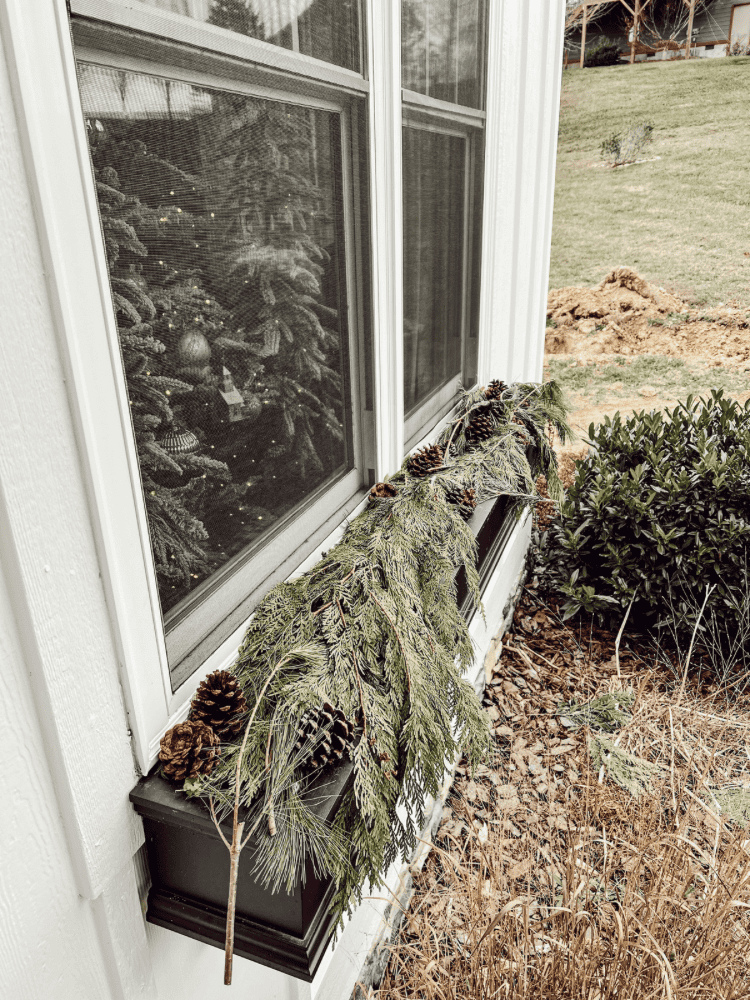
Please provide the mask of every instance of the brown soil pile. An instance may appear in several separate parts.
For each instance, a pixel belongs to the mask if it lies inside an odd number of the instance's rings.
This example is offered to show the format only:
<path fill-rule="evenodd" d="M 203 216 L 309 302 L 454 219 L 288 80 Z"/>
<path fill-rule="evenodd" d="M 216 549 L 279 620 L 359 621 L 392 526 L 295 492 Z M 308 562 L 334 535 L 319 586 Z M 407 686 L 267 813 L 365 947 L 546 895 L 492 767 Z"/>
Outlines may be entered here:
<path fill-rule="evenodd" d="M 689 356 L 709 361 L 716 366 L 740 367 L 750 361 L 750 327 L 745 310 L 733 305 L 709 309 L 694 306 L 662 289 L 651 285 L 629 268 L 622 267 L 612 270 L 596 288 L 570 287 L 549 292 L 547 316 L 556 325 L 546 331 L 545 354 L 574 356 L 580 359 L 609 354 L 631 355 L 644 354 L 685 357 Z"/>

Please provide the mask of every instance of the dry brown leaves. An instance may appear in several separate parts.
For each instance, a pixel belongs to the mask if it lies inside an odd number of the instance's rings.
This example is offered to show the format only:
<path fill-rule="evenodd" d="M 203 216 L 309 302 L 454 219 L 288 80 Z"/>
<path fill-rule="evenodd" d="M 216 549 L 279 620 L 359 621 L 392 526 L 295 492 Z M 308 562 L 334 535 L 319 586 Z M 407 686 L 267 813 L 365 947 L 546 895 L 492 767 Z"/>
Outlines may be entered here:
<path fill-rule="evenodd" d="M 737 998 L 750 996 L 750 833 L 719 815 L 710 789 L 750 784 L 750 706 L 746 699 L 722 707 L 710 685 L 693 686 L 676 706 L 676 665 L 656 664 L 652 653 L 633 642 L 620 648 L 621 679 L 617 677 L 612 634 L 581 622 L 571 627 L 527 589 L 484 698 L 494 731 L 498 755 L 494 767 L 481 767 L 473 776 L 460 766 L 434 847 L 415 883 L 415 894 L 378 995 L 381 1000 L 489 1000 L 498 996 L 512 1000 L 613 1000 Z M 573 699 L 580 703 L 619 686 L 637 690 L 632 721 L 612 737 L 621 747 L 661 767 L 652 795 L 636 799 L 590 767 L 586 729 L 570 732 L 556 715 L 559 703 Z"/>

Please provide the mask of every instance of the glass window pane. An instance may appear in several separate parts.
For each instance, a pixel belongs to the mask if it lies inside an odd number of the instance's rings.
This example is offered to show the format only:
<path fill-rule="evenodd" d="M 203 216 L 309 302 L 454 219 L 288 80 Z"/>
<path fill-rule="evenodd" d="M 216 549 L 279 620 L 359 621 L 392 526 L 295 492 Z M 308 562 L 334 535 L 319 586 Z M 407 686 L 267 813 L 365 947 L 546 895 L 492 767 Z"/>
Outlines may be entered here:
<path fill-rule="evenodd" d="M 483 94 L 485 1 L 481 0 L 402 0 L 402 86 L 406 89 L 452 103 L 475 108 L 483 108 Z"/>
<path fill-rule="evenodd" d="M 466 139 L 425 129 L 403 127 L 404 266 L 404 392 L 406 413 L 425 401 L 435 390 L 460 374 L 462 359 L 462 304 Z"/>
<path fill-rule="evenodd" d="M 306 0 L 296 6 L 301 9 L 298 15 L 299 47 L 300 52 L 357 72 L 361 72 L 359 37 L 359 0 Z"/>
<path fill-rule="evenodd" d="M 344 254 L 337 114 L 213 90 L 142 74 L 80 63 L 79 74 L 132 417 L 164 615 L 189 596 L 194 600 L 218 573 L 249 557 L 273 529 L 352 466 L 347 345 L 343 291 Z"/>
<path fill-rule="evenodd" d="M 361 73 L 359 34 L 359 0 L 136 0 L 136 2 L 177 13 L 317 58 Z"/>

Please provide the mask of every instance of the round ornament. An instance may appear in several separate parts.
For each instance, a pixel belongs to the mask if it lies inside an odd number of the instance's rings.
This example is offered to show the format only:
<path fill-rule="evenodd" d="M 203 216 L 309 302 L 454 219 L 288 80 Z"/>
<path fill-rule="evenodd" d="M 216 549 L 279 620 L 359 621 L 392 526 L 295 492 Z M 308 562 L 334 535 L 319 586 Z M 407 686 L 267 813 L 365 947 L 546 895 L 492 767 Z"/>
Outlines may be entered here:
<path fill-rule="evenodd" d="M 179 339 L 176 346 L 176 356 L 181 365 L 201 368 L 208 362 L 211 356 L 211 347 L 206 337 L 199 331 L 187 331 Z"/>
<path fill-rule="evenodd" d="M 256 394 L 250 393 L 244 394 L 244 404 L 243 411 L 244 415 L 248 417 L 257 418 L 263 410 L 262 400 Z"/>
<path fill-rule="evenodd" d="M 191 430 L 177 430 L 173 429 L 158 441 L 159 446 L 170 455 L 181 455 L 190 454 L 200 449 L 201 446 L 198 438 Z"/>

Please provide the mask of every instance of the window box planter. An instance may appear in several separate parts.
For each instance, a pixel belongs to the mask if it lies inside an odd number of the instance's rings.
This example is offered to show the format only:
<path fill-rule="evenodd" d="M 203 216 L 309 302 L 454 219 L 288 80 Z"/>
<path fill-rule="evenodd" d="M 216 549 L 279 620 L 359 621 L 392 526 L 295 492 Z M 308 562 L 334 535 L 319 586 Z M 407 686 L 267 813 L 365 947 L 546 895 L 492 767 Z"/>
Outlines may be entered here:
<path fill-rule="evenodd" d="M 189 799 L 154 771 L 139 782 L 129 797 L 143 819 L 152 885 L 148 895 L 147 920 L 224 950 L 229 866 L 229 854 L 205 808 L 198 801 Z M 305 882 L 289 894 L 264 888 L 252 876 L 254 857 L 252 841 L 241 855 L 237 891 L 234 953 L 307 981 L 311 981 L 335 928 L 329 912 L 334 889 L 332 881 L 318 879 L 308 862 Z M 333 769 L 327 769 L 311 787 L 309 795 L 316 800 L 314 809 L 324 820 L 331 821 L 353 781 L 353 767 L 349 761 Z M 226 837 L 232 838 L 231 817 L 221 825 Z"/>
<path fill-rule="evenodd" d="M 229 868 L 229 855 L 204 807 L 197 800 L 191 800 L 154 772 L 140 781 L 129 797 L 143 819 L 152 885 L 148 897 L 146 920 L 220 948 L 224 948 Z M 282 891 L 273 893 L 252 878 L 254 854 L 251 843 L 242 854 L 239 868 L 234 953 L 307 981 L 312 980 L 335 928 L 329 911 L 335 888 L 330 880 L 316 878 L 309 862 L 305 882 L 289 894 Z M 480 586 L 485 588 L 516 522 L 505 497 L 480 504 L 468 522 L 477 537 Z M 325 771 L 309 790 L 319 817 L 331 821 L 353 781 L 353 768 L 350 762 Z M 460 571 L 457 578 L 459 605 L 466 616 L 474 612 L 464 573 Z M 222 827 L 231 841 L 231 822 Z"/>

